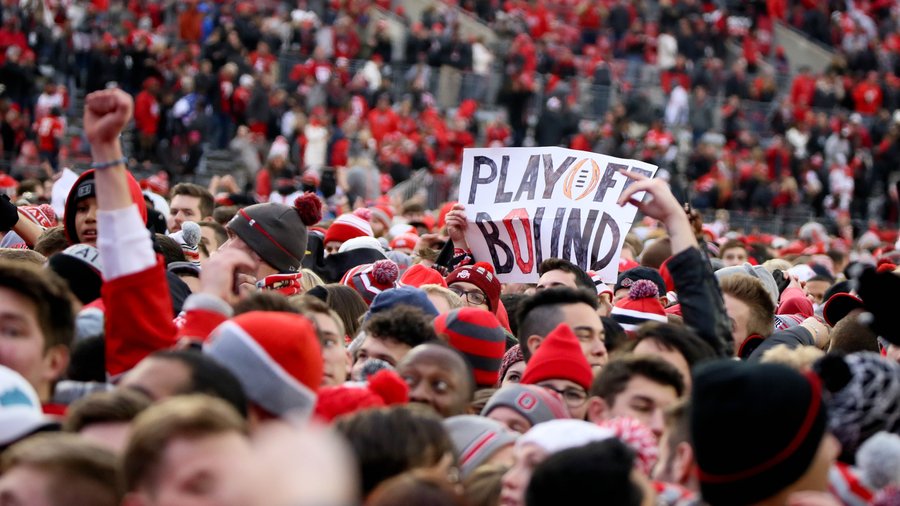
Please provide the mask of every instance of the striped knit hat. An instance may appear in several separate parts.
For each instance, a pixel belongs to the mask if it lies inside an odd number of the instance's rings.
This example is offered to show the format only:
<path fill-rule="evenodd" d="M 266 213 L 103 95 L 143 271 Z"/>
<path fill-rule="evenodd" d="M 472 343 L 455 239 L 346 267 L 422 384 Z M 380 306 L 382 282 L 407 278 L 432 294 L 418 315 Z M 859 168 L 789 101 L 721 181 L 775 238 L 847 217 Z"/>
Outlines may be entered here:
<path fill-rule="evenodd" d="M 655 321 L 664 323 L 668 321 L 665 310 L 659 300 L 659 293 L 656 284 L 650 280 L 642 279 L 634 282 L 629 290 L 629 295 L 617 302 L 611 313 L 612 318 L 627 331 L 635 331 L 642 324 L 649 321 Z"/>
<path fill-rule="evenodd" d="M 219 325 L 212 333 L 204 351 L 232 372 L 242 384 L 250 400 L 271 415 L 282 416 L 290 412 L 310 416 L 316 403 L 316 392 L 323 378 L 323 365 L 320 346 L 315 327 L 307 318 L 293 313 L 255 311 L 240 315 Z"/>
<path fill-rule="evenodd" d="M 374 234 L 369 221 L 370 211 L 362 209 L 352 213 L 344 214 L 338 217 L 328 228 L 324 240 L 326 245 L 330 242 L 345 242 L 352 238 L 365 236 L 372 237 Z"/>
<path fill-rule="evenodd" d="M 496 384 L 505 350 L 505 335 L 502 326 L 493 314 L 480 308 L 464 307 L 439 315 L 434 322 L 435 333 L 446 337 L 451 346 L 461 352 L 473 370 L 475 381 L 478 387 L 490 388 Z"/>
<path fill-rule="evenodd" d="M 509 431 L 499 422 L 476 415 L 460 415 L 445 419 L 443 423 L 454 446 L 462 477 L 466 478 L 476 469 L 486 462 L 498 451 L 514 443 L 519 435 Z"/>
<path fill-rule="evenodd" d="M 372 264 L 364 264 L 353 268 L 346 272 L 341 280 L 341 284 L 351 287 L 359 293 L 369 306 L 376 296 L 383 291 L 396 287 L 399 274 L 399 267 L 392 260 L 379 260 Z"/>
<path fill-rule="evenodd" d="M 488 416 L 495 408 L 502 407 L 510 408 L 528 420 L 532 426 L 552 420 L 570 418 L 569 411 L 560 395 L 547 389 L 533 385 L 517 384 L 511 384 L 499 389 L 489 400 L 481 412 L 481 416 Z"/>

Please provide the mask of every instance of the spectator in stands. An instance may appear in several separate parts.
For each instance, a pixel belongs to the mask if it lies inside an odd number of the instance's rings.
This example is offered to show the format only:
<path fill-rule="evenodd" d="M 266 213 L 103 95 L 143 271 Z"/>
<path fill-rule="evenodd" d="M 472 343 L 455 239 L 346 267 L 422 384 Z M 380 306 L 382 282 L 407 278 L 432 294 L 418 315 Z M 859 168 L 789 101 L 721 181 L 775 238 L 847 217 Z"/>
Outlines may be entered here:
<path fill-rule="evenodd" d="M 183 223 L 187 221 L 191 221 L 196 223 L 204 221 L 212 221 L 212 215 L 214 204 L 214 198 L 208 190 L 198 185 L 191 183 L 180 183 L 172 189 L 171 195 L 170 214 L 168 218 L 168 228 L 171 233 L 180 231 Z"/>

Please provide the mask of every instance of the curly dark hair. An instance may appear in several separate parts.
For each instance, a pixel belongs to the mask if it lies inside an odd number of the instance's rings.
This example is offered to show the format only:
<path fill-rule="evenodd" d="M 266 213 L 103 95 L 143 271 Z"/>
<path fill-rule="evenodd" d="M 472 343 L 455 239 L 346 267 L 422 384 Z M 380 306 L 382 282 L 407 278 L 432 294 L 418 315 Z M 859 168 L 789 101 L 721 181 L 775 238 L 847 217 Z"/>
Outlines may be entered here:
<path fill-rule="evenodd" d="M 369 337 L 380 339 L 391 339 L 412 347 L 428 342 L 436 341 L 437 337 L 429 319 L 423 311 L 414 307 L 402 305 L 377 313 L 365 322 L 363 329 Z"/>

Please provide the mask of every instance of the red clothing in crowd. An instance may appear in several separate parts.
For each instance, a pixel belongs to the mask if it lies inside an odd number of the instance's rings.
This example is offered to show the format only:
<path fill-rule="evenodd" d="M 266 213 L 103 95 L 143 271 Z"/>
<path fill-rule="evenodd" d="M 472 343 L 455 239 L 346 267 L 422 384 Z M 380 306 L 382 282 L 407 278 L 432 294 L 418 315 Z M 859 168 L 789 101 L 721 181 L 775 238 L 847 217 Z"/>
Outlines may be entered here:
<path fill-rule="evenodd" d="M 243 87 L 237 87 L 234 92 L 231 99 L 231 110 L 233 117 L 237 120 L 243 120 L 245 114 L 250 100 L 251 93 L 250 89 Z"/>
<path fill-rule="evenodd" d="M 271 54 L 260 54 L 256 51 L 250 53 L 249 58 L 250 64 L 256 72 L 266 73 L 270 73 L 272 68 L 276 61 L 276 57 Z"/>
<path fill-rule="evenodd" d="M 661 86 L 666 94 L 670 93 L 675 86 L 679 84 L 686 90 L 691 90 L 691 79 L 685 71 L 675 68 L 667 70 L 660 75 Z"/>
<path fill-rule="evenodd" d="M 815 92 L 816 80 L 814 76 L 801 74 L 795 78 L 791 88 L 791 101 L 794 105 L 806 107 L 811 106 Z"/>
<path fill-rule="evenodd" d="M 38 137 L 38 148 L 42 151 L 55 151 L 59 146 L 59 141 L 64 134 L 65 126 L 61 119 L 55 116 L 46 116 L 37 122 L 35 126 Z"/>
<path fill-rule="evenodd" d="M 880 86 L 876 83 L 868 81 L 862 81 L 853 88 L 852 95 L 854 102 L 855 110 L 861 114 L 872 115 L 878 112 L 881 107 L 883 99 L 883 93 Z"/>
<path fill-rule="evenodd" d="M 372 137 L 380 144 L 386 135 L 397 131 L 399 127 L 399 121 L 397 115 L 392 109 L 388 108 L 384 110 L 377 108 L 370 111 L 367 116 L 367 120 Z"/>
<path fill-rule="evenodd" d="M 349 31 L 343 34 L 334 34 L 333 38 L 334 58 L 340 58 L 355 59 L 361 48 L 359 37 L 353 31 Z"/>
<path fill-rule="evenodd" d="M 586 151 L 591 151 L 592 147 L 591 143 L 584 134 L 580 133 L 574 136 L 570 144 L 570 149 Z"/>
<path fill-rule="evenodd" d="M 510 129 L 505 125 L 501 123 L 493 123 L 486 128 L 486 145 L 490 146 L 495 143 L 498 143 L 503 146 L 507 145 L 510 139 L 511 135 Z"/>
<path fill-rule="evenodd" d="M 203 14 L 194 7 L 190 7 L 179 15 L 179 36 L 184 41 L 197 43 L 201 40 L 202 34 L 202 26 Z"/>
<path fill-rule="evenodd" d="M 158 101 L 154 95 L 145 90 L 138 94 L 135 101 L 134 116 L 136 126 L 139 131 L 147 135 L 154 135 L 157 133 L 160 113 Z"/>

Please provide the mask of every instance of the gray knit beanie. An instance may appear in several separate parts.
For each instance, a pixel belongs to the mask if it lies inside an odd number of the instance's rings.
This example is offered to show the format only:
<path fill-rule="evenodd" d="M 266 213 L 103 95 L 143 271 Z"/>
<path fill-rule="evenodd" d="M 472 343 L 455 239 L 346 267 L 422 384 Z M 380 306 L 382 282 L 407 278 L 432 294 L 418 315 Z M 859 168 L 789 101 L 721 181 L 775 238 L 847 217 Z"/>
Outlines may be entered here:
<path fill-rule="evenodd" d="M 268 264 L 282 273 L 291 273 L 298 272 L 307 249 L 308 227 L 320 221 L 322 204 L 318 197 L 312 193 L 306 193 L 296 199 L 293 207 L 275 203 L 256 204 L 240 210 L 228 224 L 227 228 L 233 232 Z"/>

